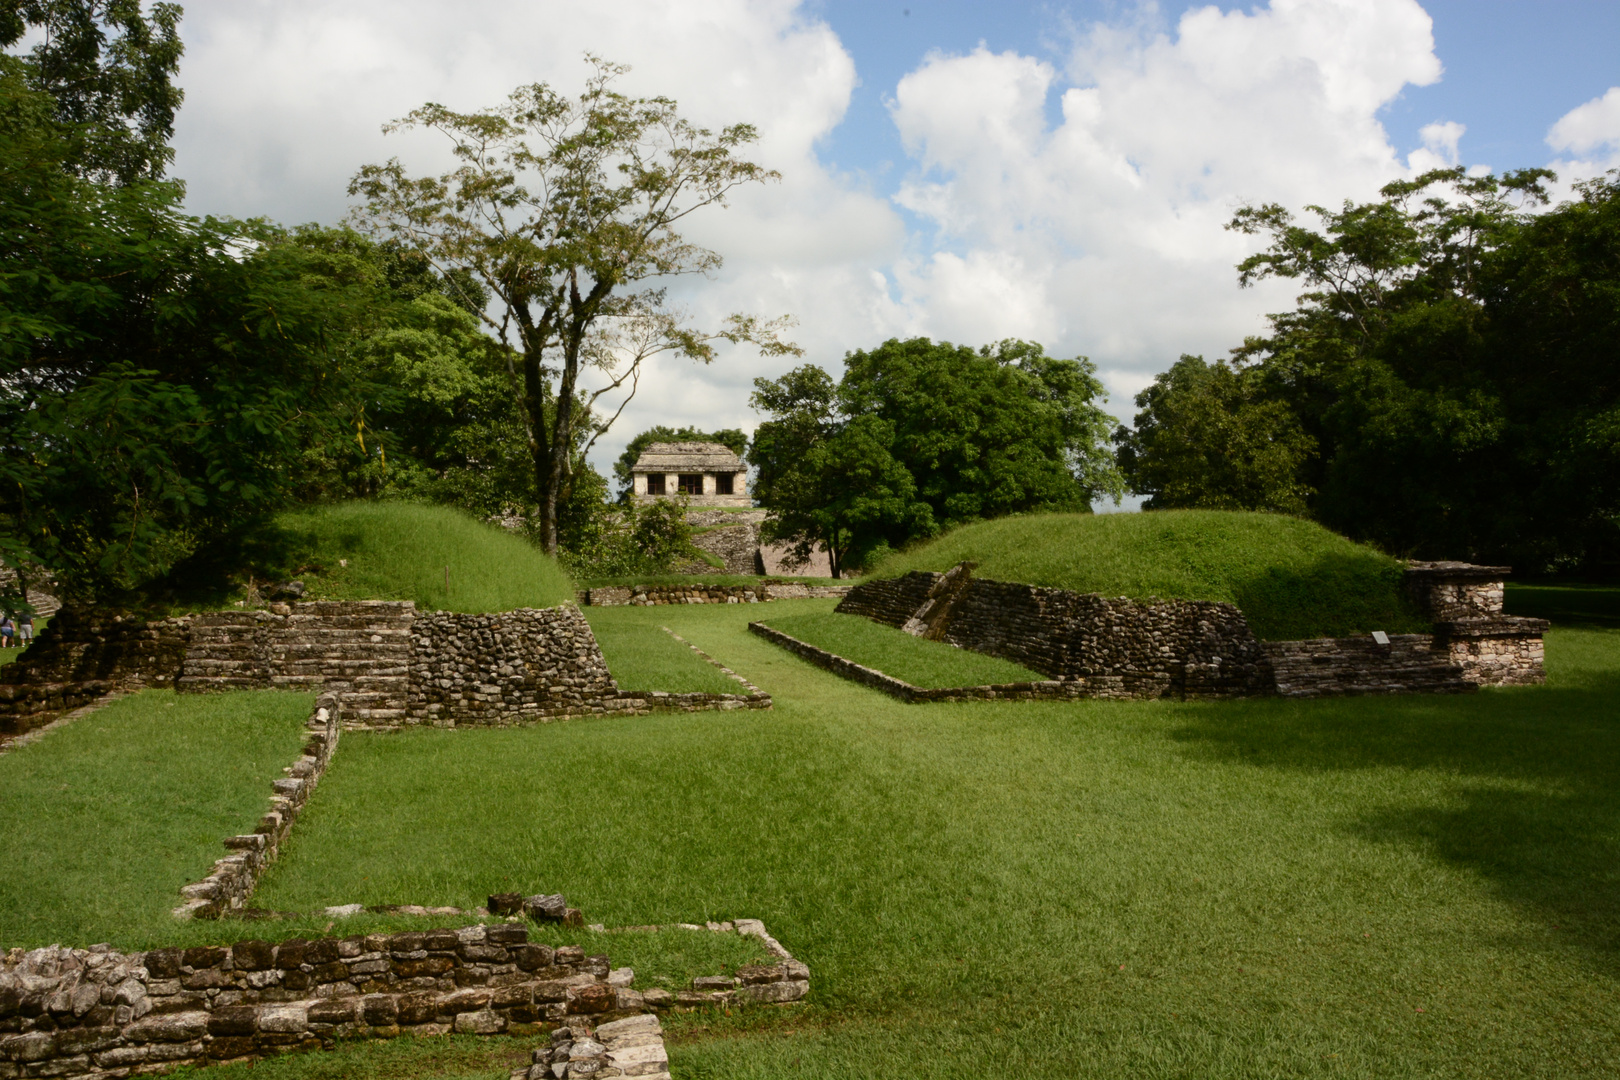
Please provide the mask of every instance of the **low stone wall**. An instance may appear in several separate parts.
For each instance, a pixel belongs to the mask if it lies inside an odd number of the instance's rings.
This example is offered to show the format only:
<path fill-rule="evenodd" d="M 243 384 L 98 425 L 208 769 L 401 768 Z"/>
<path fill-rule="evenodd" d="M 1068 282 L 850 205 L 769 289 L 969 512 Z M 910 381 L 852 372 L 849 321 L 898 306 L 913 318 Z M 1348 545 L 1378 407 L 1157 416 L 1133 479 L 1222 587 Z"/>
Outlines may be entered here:
<path fill-rule="evenodd" d="M 291 1049 L 331 1047 L 335 1039 L 459 1033 L 539 1033 L 543 1026 L 576 1014 L 603 1019 L 646 1011 L 640 993 L 614 983 L 606 956 L 585 957 L 582 949 L 529 943 L 527 926 L 509 923 L 442 930 L 280 942 L 248 941 L 233 945 L 119 954 L 106 948 L 13 950 L 0 970 L 0 1032 L 0 1076 L 119 1077 L 191 1064 L 250 1059 Z"/>
<path fill-rule="evenodd" d="M 180 669 L 189 636 L 190 619 L 180 618 L 146 621 L 115 613 L 91 616 L 69 609 L 59 612 L 22 657 L 0 669 L 0 734 L 17 735 L 48 722 L 59 714 L 91 704 L 109 693 L 151 686 L 172 686 Z"/>
<path fill-rule="evenodd" d="M 1389 644 L 1380 644 L 1370 636 L 1335 639 L 1330 638 L 1264 643 L 1275 676 L 1275 692 L 1286 697 L 1354 696 L 1405 693 L 1469 693 L 1478 686 L 1464 677 L 1463 670 L 1434 648 L 1432 634 L 1389 635 Z"/>
<path fill-rule="evenodd" d="M 847 596 L 852 587 L 802 584 L 794 582 L 762 582 L 755 585 L 707 585 L 703 584 L 606 586 L 583 590 L 580 599 L 587 606 L 655 606 L 697 604 L 757 603 L 789 599 L 820 598 L 838 598 Z"/>
<path fill-rule="evenodd" d="M 545 609 L 528 609 L 485 615 L 439 612 L 418 616 L 412 630 L 409 702 L 404 722 L 448 726 L 472 724 L 502 725 L 584 715 L 641 714 L 653 711 L 698 711 L 772 707 L 770 696 L 755 688 L 739 694 L 621 691 L 611 677 L 589 625 L 577 608 L 563 606 Z"/>
<path fill-rule="evenodd" d="M 12 949 L 0 963 L 0 1077 L 64 1077 L 70 1080 L 111 1080 L 193 1065 L 247 1061 L 292 1050 L 331 1049 L 337 1040 L 461 1034 L 553 1035 L 528 1069 L 514 1076 L 554 1076 L 557 1062 L 590 1061 L 596 1070 L 563 1070 L 562 1075 L 665 1077 L 668 1057 L 650 1040 L 624 1037 L 660 1031 L 652 1010 L 795 1002 L 807 996 L 810 973 L 754 920 L 709 925 L 708 929 L 757 936 L 778 962 L 743 966 L 732 976 L 696 977 L 687 991 L 632 990 L 633 972 L 575 946 L 553 947 L 530 941 L 527 923 L 513 921 L 448 929 L 165 949 L 122 954 L 107 947 Z"/>
<path fill-rule="evenodd" d="M 182 903 L 172 914 L 182 918 L 212 918 L 243 907 L 266 867 L 275 859 L 296 818 L 325 771 L 337 747 L 341 730 L 341 696 L 329 693 L 321 697 L 307 723 L 303 754 L 285 771 L 287 777 L 273 781 L 269 808 L 253 832 L 228 838 L 223 842 L 231 853 L 215 863 L 209 877 L 181 889 Z"/>
<path fill-rule="evenodd" d="M 588 624 L 576 607 L 565 606 L 487 614 L 439 612 L 419 614 L 412 625 L 406 722 L 441 725 L 495 723 L 632 709 L 629 699 L 622 701 Z"/>
<path fill-rule="evenodd" d="M 511 724 L 578 716 L 771 707 L 771 698 L 754 687 L 737 694 L 622 692 L 610 676 L 588 623 L 576 608 L 525 609 L 488 615 L 445 612 L 419 613 L 412 602 L 317 602 L 280 606 L 278 611 L 234 610 L 151 623 L 114 619 L 88 624 L 64 614 L 23 658 L 1 670 L 0 701 L 0 736 L 16 735 L 116 691 L 171 685 L 188 692 L 270 688 L 341 690 L 345 727 L 388 730 L 405 725 Z"/>
<path fill-rule="evenodd" d="M 1025 682 L 948 688 L 919 688 L 878 670 L 869 668 L 783 633 L 760 622 L 751 622 L 750 631 L 816 665 L 845 678 L 871 687 L 908 703 L 953 702 L 976 700 L 1066 700 L 1087 696 L 1083 684 L 1058 681 Z"/>
<path fill-rule="evenodd" d="M 836 609 L 1019 663 L 1076 687 L 1083 696 L 1216 698 L 1278 693 L 1288 696 L 1411 692 L 1462 693 L 1483 685 L 1524 685 L 1544 682 L 1542 636 L 1547 622 L 1501 615 L 1505 568 L 1455 563 L 1414 563 L 1405 583 L 1415 602 L 1437 622 L 1435 635 L 1393 635 L 1386 645 L 1371 637 L 1260 643 L 1238 609 L 1228 604 L 1186 601 L 1145 602 L 978 579 L 966 580 L 971 564 L 956 567 L 954 583 L 945 574 L 922 572 L 858 585 Z"/>
<path fill-rule="evenodd" d="M 588 606 L 660 606 L 682 604 L 720 604 L 765 602 L 768 598 L 764 585 L 710 585 L 694 583 L 678 585 L 605 586 L 586 590 L 583 602 Z"/>
<path fill-rule="evenodd" d="M 1415 561 L 1407 563 L 1403 586 L 1416 605 L 1432 621 L 1437 623 L 1461 619 L 1501 616 L 1503 612 L 1505 597 L 1505 580 L 1511 573 L 1511 567 L 1478 565 L 1452 561 Z"/>

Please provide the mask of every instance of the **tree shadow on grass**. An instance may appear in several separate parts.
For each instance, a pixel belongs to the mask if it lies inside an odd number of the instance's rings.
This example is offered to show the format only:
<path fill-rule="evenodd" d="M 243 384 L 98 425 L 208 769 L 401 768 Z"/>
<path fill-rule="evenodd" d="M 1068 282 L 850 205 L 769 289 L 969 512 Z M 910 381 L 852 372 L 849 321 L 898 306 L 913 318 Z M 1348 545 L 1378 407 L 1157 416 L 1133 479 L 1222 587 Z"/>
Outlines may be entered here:
<path fill-rule="evenodd" d="M 1412 695 L 1296 701 L 1268 700 L 1196 707 L 1171 736 L 1194 755 L 1257 767 L 1309 772 L 1397 768 L 1456 777 L 1451 804 L 1371 809 L 1349 827 L 1357 836 L 1416 847 L 1436 859 L 1477 873 L 1504 898 L 1549 925 L 1563 927 L 1559 938 L 1581 949 L 1593 964 L 1611 976 L 1620 972 L 1620 671 L 1587 671 L 1559 686 L 1442 697 Z"/>

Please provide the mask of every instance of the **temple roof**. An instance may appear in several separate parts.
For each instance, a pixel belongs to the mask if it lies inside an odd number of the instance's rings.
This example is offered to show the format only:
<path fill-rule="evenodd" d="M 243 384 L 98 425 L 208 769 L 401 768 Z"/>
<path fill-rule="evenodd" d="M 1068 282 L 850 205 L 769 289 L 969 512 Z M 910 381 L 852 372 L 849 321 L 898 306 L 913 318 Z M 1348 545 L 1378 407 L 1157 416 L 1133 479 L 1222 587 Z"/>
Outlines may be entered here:
<path fill-rule="evenodd" d="M 663 473 L 742 472 L 746 468 L 740 457 L 723 444 L 711 442 L 661 442 L 650 444 L 631 468 L 631 473 Z"/>

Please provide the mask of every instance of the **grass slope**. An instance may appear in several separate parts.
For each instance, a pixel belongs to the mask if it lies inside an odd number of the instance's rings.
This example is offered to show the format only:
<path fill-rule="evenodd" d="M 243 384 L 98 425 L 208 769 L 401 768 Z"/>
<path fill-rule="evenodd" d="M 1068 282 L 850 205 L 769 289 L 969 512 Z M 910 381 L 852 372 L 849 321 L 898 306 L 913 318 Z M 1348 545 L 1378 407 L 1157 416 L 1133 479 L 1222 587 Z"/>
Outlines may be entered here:
<path fill-rule="evenodd" d="M 893 577 L 912 570 L 943 571 L 964 560 L 979 562 L 978 576 L 999 580 L 1141 599 L 1155 597 L 1232 602 L 1242 609 L 1258 637 L 1269 641 L 1345 635 L 1378 630 L 1414 633 L 1428 628 L 1401 591 L 1402 567 L 1398 561 L 1302 519 L 1263 513 L 1183 510 L 1110 515 L 1055 514 L 1008 517 L 961 527 L 930 543 L 893 556 L 874 569 L 873 577 Z"/>
<path fill-rule="evenodd" d="M 1587 617 L 1548 634 L 1549 686 L 1460 696 L 1206 702 L 975 703 L 912 708 L 812 667 L 745 631 L 756 609 L 736 605 L 663 608 L 667 624 L 776 696 L 773 711 L 607 719 L 517 729 L 350 735 L 258 897 L 267 906 L 305 910 L 329 902 L 474 904 L 496 888 L 561 890 L 593 920 L 618 925 L 757 916 L 815 972 L 808 1006 L 670 1017 L 676 1075 L 708 1078 L 981 1077 L 989 1061 L 1004 1075 L 1084 1077 L 1610 1077 L 1620 1056 L 1620 632 Z M 408 1044 L 274 1063 L 274 1077 L 498 1075 L 511 1046 L 490 1042 L 485 1067 L 436 1062 Z M 1568 598 L 1510 590 L 1509 610 L 1580 608 Z"/>
<path fill-rule="evenodd" d="M 662 629 L 668 607 L 627 607 L 590 607 L 583 609 L 601 648 L 610 672 L 621 689 L 677 692 L 744 693 L 745 688 L 699 657 L 688 646 L 677 641 Z"/>
<path fill-rule="evenodd" d="M 822 611 L 762 619 L 768 625 L 800 640 L 922 688 L 945 688 L 1043 680 L 1044 676 L 1015 663 L 937 642 L 924 640 L 861 617 L 834 613 L 835 599 L 803 602 L 824 607 Z"/>
<path fill-rule="evenodd" d="M 365 599 L 414 600 L 421 609 L 478 613 L 554 606 L 574 599 L 573 586 L 557 564 L 527 540 L 448 507 L 396 502 L 355 502 L 310 508 L 279 516 L 276 524 L 294 534 L 305 563 L 319 568 L 299 574 L 312 599 Z"/>
<path fill-rule="evenodd" d="M 302 725 L 313 703 L 313 695 L 273 690 L 217 695 L 177 695 L 169 691 L 147 691 L 116 702 L 29 745 L 0 754 L 0 948 L 33 947 L 58 942 L 80 946 L 102 941 L 139 946 L 172 930 L 181 886 L 203 878 L 223 852 L 222 839 L 249 830 L 266 809 L 271 784 L 300 753 Z"/>

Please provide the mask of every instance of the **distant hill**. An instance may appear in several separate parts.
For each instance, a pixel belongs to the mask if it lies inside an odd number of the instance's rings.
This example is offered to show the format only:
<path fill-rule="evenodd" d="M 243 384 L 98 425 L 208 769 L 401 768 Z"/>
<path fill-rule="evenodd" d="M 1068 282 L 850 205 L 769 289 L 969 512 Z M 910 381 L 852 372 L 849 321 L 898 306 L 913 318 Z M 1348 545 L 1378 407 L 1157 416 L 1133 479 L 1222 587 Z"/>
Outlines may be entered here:
<path fill-rule="evenodd" d="M 549 607 L 574 599 L 574 587 L 557 563 L 525 539 L 447 507 L 394 502 L 352 502 L 283 513 L 275 523 L 288 533 L 302 570 L 295 575 L 308 589 L 306 599 L 365 599 L 414 600 L 420 609 L 488 613 L 522 607 Z"/>
<path fill-rule="evenodd" d="M 1266 513 L 1182 510 L 1121 514 L 1053 514 L 1013 516 L 964 526 L 933 541 L 890 557 L 874 569 L 871 578 L 893 577 L 912 570 L 942 571 L 964 560 L 978 562 L 975 576 L 1115 596 L 1225 601 L 1237 604 L 1261 639 L 1278 640 L 1347 635 L 1371 631 L 1412 632 L 1428 629 L 1424 619 L 1403 594 L 1401 562 L 1306 520 Z"/>

